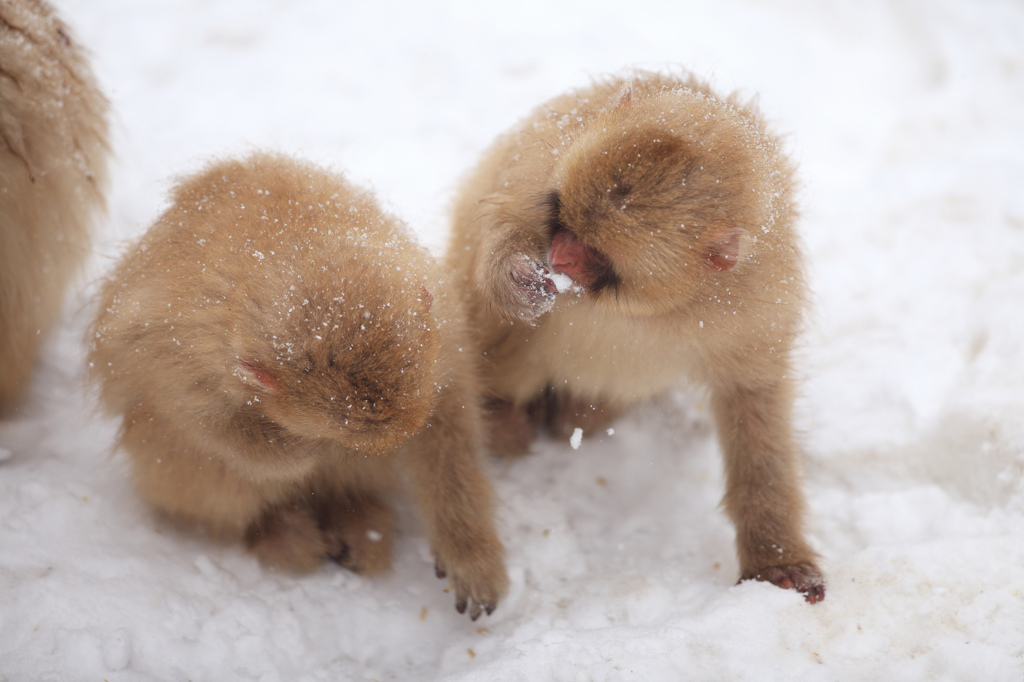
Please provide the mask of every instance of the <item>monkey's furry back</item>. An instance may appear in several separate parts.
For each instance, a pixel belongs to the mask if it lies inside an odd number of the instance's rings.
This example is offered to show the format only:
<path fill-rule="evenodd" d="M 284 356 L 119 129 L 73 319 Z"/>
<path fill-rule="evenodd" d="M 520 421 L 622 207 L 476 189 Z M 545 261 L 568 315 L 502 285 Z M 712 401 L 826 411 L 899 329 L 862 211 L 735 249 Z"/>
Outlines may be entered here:
<path fill-rule="evenodd" d="M 89 251 L 89 231 L 95 216 L 104 205 L 109 150 L 107 117 L 108 103 L 96 84 L 84 52 L 48 4 L 39 0 L 0 0 L 0 249 L 0 414 L 14 407 L 29 378 L 44 334 L 58 318 L 65 290 Z"/>
<path fill-rule="evenodd" d="M 214 162 L 195 175 L 182 179 L 172 191 L 172 204 L 105 280 L 99 298 L 104 303 L 90 333 L 92 374 L 100 383 L 102 402 L 114 413 L 124 413 L 142 399 L 168 413 L 205 415 L 238 407 L 225 396 L 234 396 L 241 385 L 233 369 L 239 358 L 257 357 L 282 363 L 298 353 L 315 317 L 332 311 L 353 319 L 363 310 L 384 310 L 392 298 L 417 294 L 423 285 L 431 286 L 436 273 L 424 250 L 415 243 L 405 225 L 381 213 L 371 194 L 352 185 L 341 175 L 324 173 L 310 164 L 274 154 L 258 153 L 244 159 Z"/>

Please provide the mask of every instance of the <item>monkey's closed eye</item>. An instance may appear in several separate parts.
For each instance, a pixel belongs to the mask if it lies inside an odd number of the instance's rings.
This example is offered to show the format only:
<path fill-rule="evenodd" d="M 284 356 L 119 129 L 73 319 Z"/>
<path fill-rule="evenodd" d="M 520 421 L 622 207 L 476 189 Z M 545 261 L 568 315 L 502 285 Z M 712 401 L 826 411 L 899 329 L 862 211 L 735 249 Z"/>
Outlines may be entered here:
<path fill-rule="evenodd" d="M 553 237 L 559 230 L 566 229 L 561 217 L 561 198 L 558 190 L 552 190 L 547 196 L 544 201 L 547 211 L 547 225 L 549 236 Z"/>

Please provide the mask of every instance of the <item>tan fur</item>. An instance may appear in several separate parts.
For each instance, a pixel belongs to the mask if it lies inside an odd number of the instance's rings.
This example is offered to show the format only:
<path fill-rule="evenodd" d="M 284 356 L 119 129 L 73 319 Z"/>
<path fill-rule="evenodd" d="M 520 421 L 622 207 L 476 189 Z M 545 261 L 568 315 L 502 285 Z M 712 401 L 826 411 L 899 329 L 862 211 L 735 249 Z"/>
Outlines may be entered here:
<path fill-rule="evenodd" d="M 138 490 L 155 508 L 245 543 L 267 564 L 309 571 L 329 556 L 352 570 L 371 574 L 388 568 L 394 514 L 383 499 L 395 490 L 401 474 L 409 477 L 439 565 L 449 571 L 460 610 L 491 611 L 507 585 L 501 544 L 493 528 L 493 492 L 477 461 L 483 438 L 473 348 L 455 297 L 435 263 L 394 217 L 382 212 L 368 192 L 357 190 L 340 177 L 283 157 L 259 153 L 243 160 L 216 163 L 175 187 L 171 205 L 107 280 L 100 295 L 101 310 L 93 326 L 90 370 L 106 410 L 123 418 L 121 446 L 129 454 Z"/>
<path fill-rule="evenodd" d="M 43 339 L 59 316 L 65 291 L 89 250 L 89 230 L 97 212 L 103 207 L 108 155 L 107 102 L 95 83 L 84 53 L 48 4 L 37 0 L 0 0 L 0 415 L 14 409 L 23 396 Z"/>
<path fill-rule="evenodd" d="M 804 507 L 790 415 L 794 389 L 790 353 L 799 330 L 805 294 L 792 199 L 792 168 L 753 108 L 719 97 L 695 78 L 639 73 L 610 79 L 543 104 L 492 147 L 457 196 L 449 261 L 460 275 L 472 328 L 478 331 L 486 362 L 485 382 L 491 393 L 492 450 L 513 450 L 530 440 L 533 424 L 571 431 L 590 402 L 605 416 L 688 380 L 709 386 L 726 464 L 726 509 L 736 525 L 742 578 L 764 579 L 805 592 L 810 602 L 824 598 L 824 583 L 802 531 Z M 572 276 L 584 293 L 555 295 L 547 267 Z"/>

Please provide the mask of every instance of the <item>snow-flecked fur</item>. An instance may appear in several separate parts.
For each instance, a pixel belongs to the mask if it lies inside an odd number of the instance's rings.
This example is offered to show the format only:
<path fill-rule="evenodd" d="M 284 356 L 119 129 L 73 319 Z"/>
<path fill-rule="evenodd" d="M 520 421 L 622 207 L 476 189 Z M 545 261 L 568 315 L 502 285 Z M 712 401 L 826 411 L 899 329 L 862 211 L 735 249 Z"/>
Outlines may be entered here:
<path fill-rule="evenodd" d="M 105 282 L 92 334 L 89 364 L 106 410 L 122 418 L 121 446 L 129 454 L 137 488 L 150 504 L 176 518 L 196 522 L 226 538 L 243 539 L 265 563 L 309 571 L 328 557 L 357 572 L 376 573 L 388 567 L 393 514 L 383 499 L 394 491 L 400 471 L 409 476 L 440 567 L 452 577 L 460 610 L 492 610 L 507 586 L 502 546 L 493 528 L 493 492 L 477 461 L 481 443 L 477 382 L 462 319 L 435 264 L 396 218 L 382 211 L 368 192 L 355 188 L 342 177 L 282 156 L 257 153 L 244 159 L 214 163 L 176 186 L 172 204 Z"/>
<path fill-rule="evenodd" d="M 65 291 L 89 253 L 90 232 L 97 214 L 103 209 L 109 151 L 107 115 L 108 103 L 94 79 L 86 54 L 48 3 L 37 0 L 3 0 L 0 4 L 0 414 L 8 413 L 20 404 L 43 340 L 61 312 Z"/>
<path fill-rule="evenodd" d="M 741 579 L 757 578 L 804 591 L 811 602 L 824 598 L 824 582 L 803 532 L 804 505 L 791 414 L 794 391 L 790 352 L 800 328 L 806 295 L 794 221 L 792 167 L 754 109 L 718 95 L 693 77 L 638 72 L 606 79 L 543 104 L 496 143 L 466 181 L 456 201 L 449 260 L 459 274 L 469 314 L 487 360 L 485 382 L 492 395 L 492 448 L 520 447 L 530 439 L 513 434 L 529 429 L 539 410 L 558 434 L 576 427 L 574 413 L 608 412 L 652 397 L 688 380 L 708 386 L 726 464 L 725 507 L 736 525 Z M 580 296 L 562 295 L 546 313 L 552 287 L 540 268 L 523 271 L 524 262 L 568 273 L 586 290 Z M 573 409 L 536 409 L 554 402 Z"/>

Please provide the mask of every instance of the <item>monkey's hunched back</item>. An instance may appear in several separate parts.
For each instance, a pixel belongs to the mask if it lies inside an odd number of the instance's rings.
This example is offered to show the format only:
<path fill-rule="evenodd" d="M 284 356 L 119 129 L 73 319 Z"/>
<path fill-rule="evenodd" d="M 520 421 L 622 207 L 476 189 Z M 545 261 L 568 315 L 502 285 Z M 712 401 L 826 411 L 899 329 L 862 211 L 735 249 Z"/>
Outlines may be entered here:
<path fill-rule="evenodd" d="M 806 298 L 799 243 L 794 227 L 792 167 L 755 109 L 719 95 L 694 77 L 639 72 L 605 80 L 546 102 L 493 144 L 464 184 L 454 206 L 454 233 L 447 257 L 460 276 L 468 311 L 487 361 L 485 381 L 490 392 L 492 448 L 512 452 L 525 448 L 538 425 L 565 432 L 690 380 L 708 387 L 726 462 L 727 482 L 725 506 L 736 525 L 742 577 L 761 579 L 805 592 L 810 602 L 824 598 L 824 583 L 802 531 L 803 501 L 791 414 L 794 386 L 792 356 Z M 575 292 L 558 295 L 552 273 L 572 279 Z"/>
<path fill-rule="evenodd" d="M 373 573 L 388 568 L 394 515 L 385 499 L 397 489 L 400 470 L 410 481 L 441 574 L 452 579 L 458 608 L 474 617 L 492 610 L 507 586 L 502 547 L 493 528 L 493 492 L 479 464 L 482 435 L 475 354 L 456 299 L 440 269 L 399 220 L 381 210 L 369 192 L 354 187 L 341 176 L 283 156 L 261 153 L 213 164 L 176 185 L 171 204 L 104 283 L 91 336 L 90 371 L 106 411 L 121 418 L 120 447 L 128 454 L 137 490 L 152 506 L 173 518 L 199 524 L 218 536 L 245 543 L 266 564 L 311 571 L 327 557 L 356 572 Z"/>
<path fill-rule="evenodd" d="M 45 334 L 57 319 L 65 290 L 89 251 L 89 231 L 95 215 L 103 207 L 108 155 L 107 101 L 100 92 L 81 48 L 47 3 L 36 0 L 5 0 L 0 3 L 0 175 L 0 414 L 14 408 L 23 394 Z"/>
<path fill-rule="evenodd" d="M 359 350 L 371 355 L 386 352 L 402 311 L 416 304 L 422 288 L 434 280 L 426 253 L 410 239 L 403 226 L 382 213 L 370 194 L 352 187 L 340 176 L 325 173 L 310 165 L 269 154 L 218 163 L 178 184 L 171 205 L 106 282 L 100 298 L 109 302 L 95 324 L 95 372 L 101 376 L 104 401 L 115 411 L 126 410 L 142 399 L 160 409 L 198 417 L 239 409 L 239 373 L 257 361 L 283 391 L 310 392 L 315 385 L 316 373 L 300 381 L 314 346 L 347 346 L 331 349 L 349 356 Z M 365 312 L 366 322 L 358 339 L 352 338 L 347 327 Z M 181 375 L 196 379 L 182 383 Z M 387 374 L 386 362 L 377 368 Z M 395 280 L 394 267 L 403 274 Z"/>

